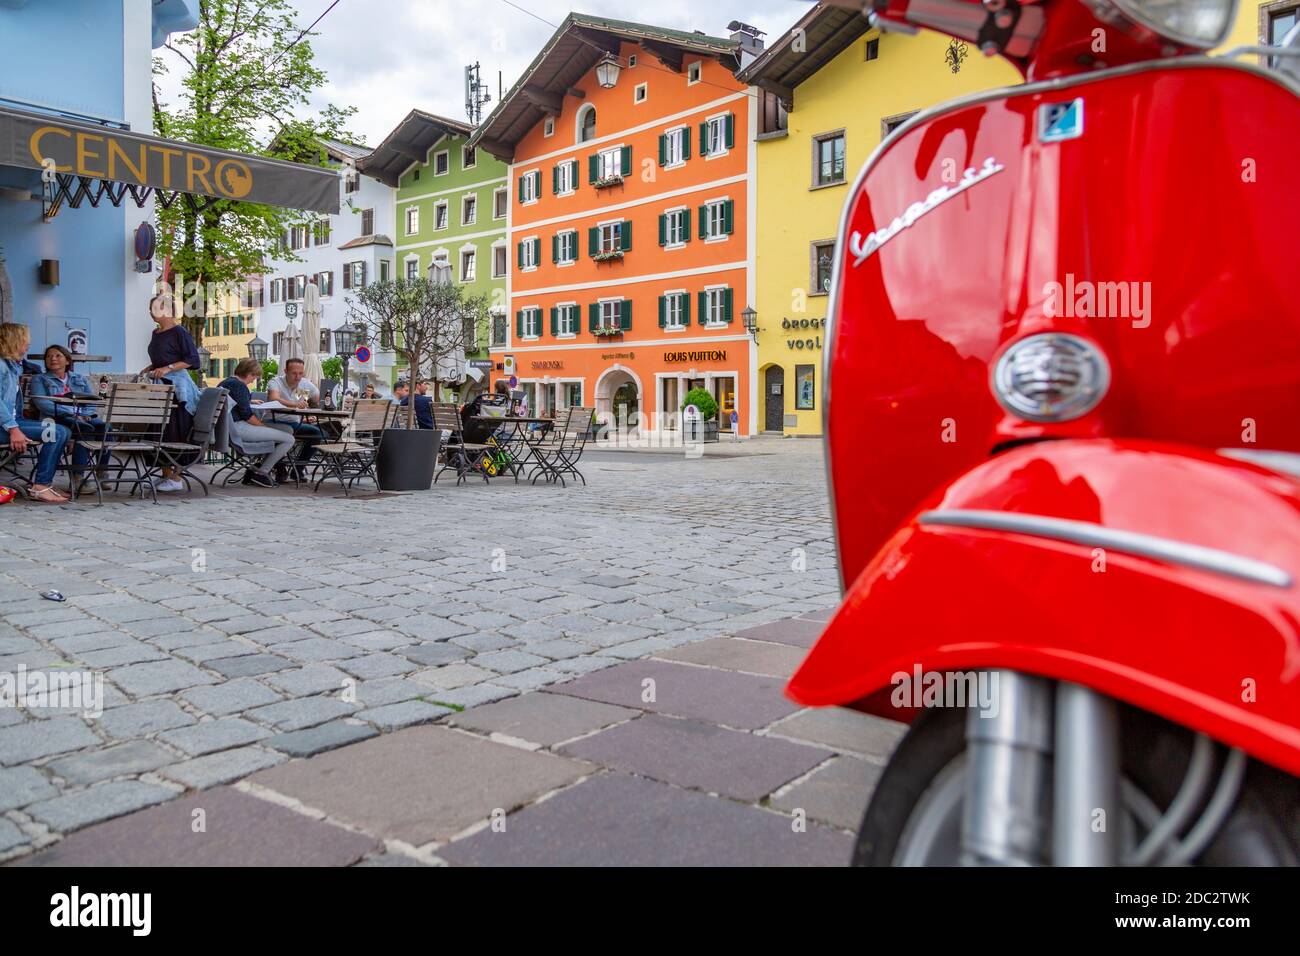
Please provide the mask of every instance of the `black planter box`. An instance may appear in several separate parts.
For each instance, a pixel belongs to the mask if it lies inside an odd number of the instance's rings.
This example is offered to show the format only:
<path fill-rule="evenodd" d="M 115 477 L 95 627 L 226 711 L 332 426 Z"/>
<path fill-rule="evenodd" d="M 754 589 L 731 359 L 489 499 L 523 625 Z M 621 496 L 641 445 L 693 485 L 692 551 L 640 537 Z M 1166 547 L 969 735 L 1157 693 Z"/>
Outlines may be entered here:
<path fill-rule="evenodd" d="M 719 442 L 719 424 L 717 420 L 711 420 L 693 423 L 683 420 L 683 437 L 685 442 Z"/>
<path fill-rule="evenodd" d="M 425 430 L 388 429 L 384 431 L 378 454 L 377 469 L 380 489 L 387 491 L 404 491 L 427 490 L 432 484 L 441 437 L 441 431 L 435 429 Z"/>

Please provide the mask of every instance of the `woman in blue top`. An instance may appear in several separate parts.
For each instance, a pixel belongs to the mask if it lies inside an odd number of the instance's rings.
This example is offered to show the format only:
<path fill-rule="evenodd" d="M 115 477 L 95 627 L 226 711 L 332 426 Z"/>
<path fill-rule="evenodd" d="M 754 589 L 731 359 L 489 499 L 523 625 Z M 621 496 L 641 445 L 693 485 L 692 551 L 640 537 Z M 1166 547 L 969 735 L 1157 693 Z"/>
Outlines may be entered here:
<path fill-rule="evenodd" d="M 9 447 L 19 454 L 25 453 L 30 441 L 40 441 L 36 472 L 26 490 L 27 496 L 33 500 L 45 503 L 64 504 L 70 499 L 51 486 L 57 464 L 70 435 L 67 428 L 51 420 L 48 424 L 23 417 L 23 399 L 20 393 L 20 379 L 22 372 L 22 360 L 30 345 L 30 333 L 26 326 L 13 323 L 0 324 L 0 427 L 7 433 Z"/>
<path fill-rule="evenodd" d="M 142 374 L 174 386 L 175 405 L 163 434 L 163 442 L 184 443 L 189 441 L 199 394 L 198 388 L 189 374 L 189 369 L 198 369 L 201 362 L 195 341 L 176 316 L 172 296 L 160 292 L 150 303 L 151 315 L 157 326 L 152 335 L 148 350 L 151 365 L 142 370 Z M 179 468 L 162 468 L 162 480 L 155 488 L 159 491 L 183 491 L 186 487 L 180 480 Z"/>
<path fill-rule="evenodd" d="M 43 419 L 51 418 L 68 429 L 77 439 L 102 440 L 107 430 L 107 423 L 98 418 L 95 406 L 56 404 L 49 398 L 73 395 L 93 395 L 94 391 L 86 378 L 73 370 L 75 357 L 66 349 L 58 344 L 47 346 L 43 358 L 46 371 L 32 379 L 30 389 L 32 404 Z M 89 464 L 89 451 L 79 443 L 73 443 L 73 475 L 80 475 Z M 103 451 L 97 464 L 101 467 L 107 463 L 108 453 Z"/>

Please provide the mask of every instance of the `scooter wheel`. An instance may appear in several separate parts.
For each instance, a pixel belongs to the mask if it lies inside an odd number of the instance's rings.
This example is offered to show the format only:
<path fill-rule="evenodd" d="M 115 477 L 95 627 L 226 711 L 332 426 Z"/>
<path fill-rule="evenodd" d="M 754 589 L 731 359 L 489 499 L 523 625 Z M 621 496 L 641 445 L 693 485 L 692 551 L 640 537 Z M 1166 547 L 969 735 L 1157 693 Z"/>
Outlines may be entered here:
<path fill-rule="evenodd" d="M 960 794 L 965 761 L 965 710 L 936 709 L 923 712 L 900 742 L 880 778 L 859 830 L 852 860 L 854 866 L 895 866 L 917 861 L 907 844 L 920 830 L 939 851 L 928 861 L 937 865 L 956 863 L 960 855 Z M 1300 866 L 1300 780 L 1252 759 L 1232 809 L 1208 845 L 1192 863 L 1203 866 Z M 1188 730 L 1145 712 L 1125 707 L 1122 712 L 1122 775 L 1163 812 L 1173 799 L 1188 767 L 1194 736 Z"/>

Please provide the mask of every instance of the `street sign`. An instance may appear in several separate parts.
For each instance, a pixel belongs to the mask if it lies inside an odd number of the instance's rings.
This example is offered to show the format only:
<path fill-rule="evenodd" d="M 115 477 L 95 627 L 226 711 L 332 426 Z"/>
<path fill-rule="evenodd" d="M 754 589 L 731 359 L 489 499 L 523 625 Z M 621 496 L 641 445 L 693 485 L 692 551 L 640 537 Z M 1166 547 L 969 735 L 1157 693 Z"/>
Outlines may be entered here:
<path fill-rule="evenodd" d="M 355 351 L 355 355 L 358 361 L 362 363 L 365 363 L 369 361 L 371 357 L 371 352 L 369 348 L 365 346 L 358 346 Z"/>
<path fill-rule="evenodd" d="M 516 376 L 510 375 L 508 382 L 510 388 L 514 389 L 518 384 L 518 380 Z"/>

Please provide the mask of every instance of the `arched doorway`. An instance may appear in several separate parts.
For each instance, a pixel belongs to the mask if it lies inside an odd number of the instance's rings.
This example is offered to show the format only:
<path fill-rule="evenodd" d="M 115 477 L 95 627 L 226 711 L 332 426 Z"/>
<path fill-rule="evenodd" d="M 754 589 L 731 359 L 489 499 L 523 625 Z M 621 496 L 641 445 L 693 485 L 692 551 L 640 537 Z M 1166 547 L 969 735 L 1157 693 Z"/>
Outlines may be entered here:
<path fill-rule="evenodd" d="M 639 380 L 630 370 L 620 366 L 614 366 L 604 372 L 597 382 L 595 389 L 596 412 L 600 420 L 609 423 L 612 429 L 625 429 L 630 432 L 636 431 L 640 424 L 641 400 L 642 393 Z"/>
<path fill-rule="evenodd" d="M 785 376 L 783 366 L 773 364 L 766 367 L 764 374 L 764 432 L 784 433 L 784 412 L 785 406 L 784 383 Z"/>

